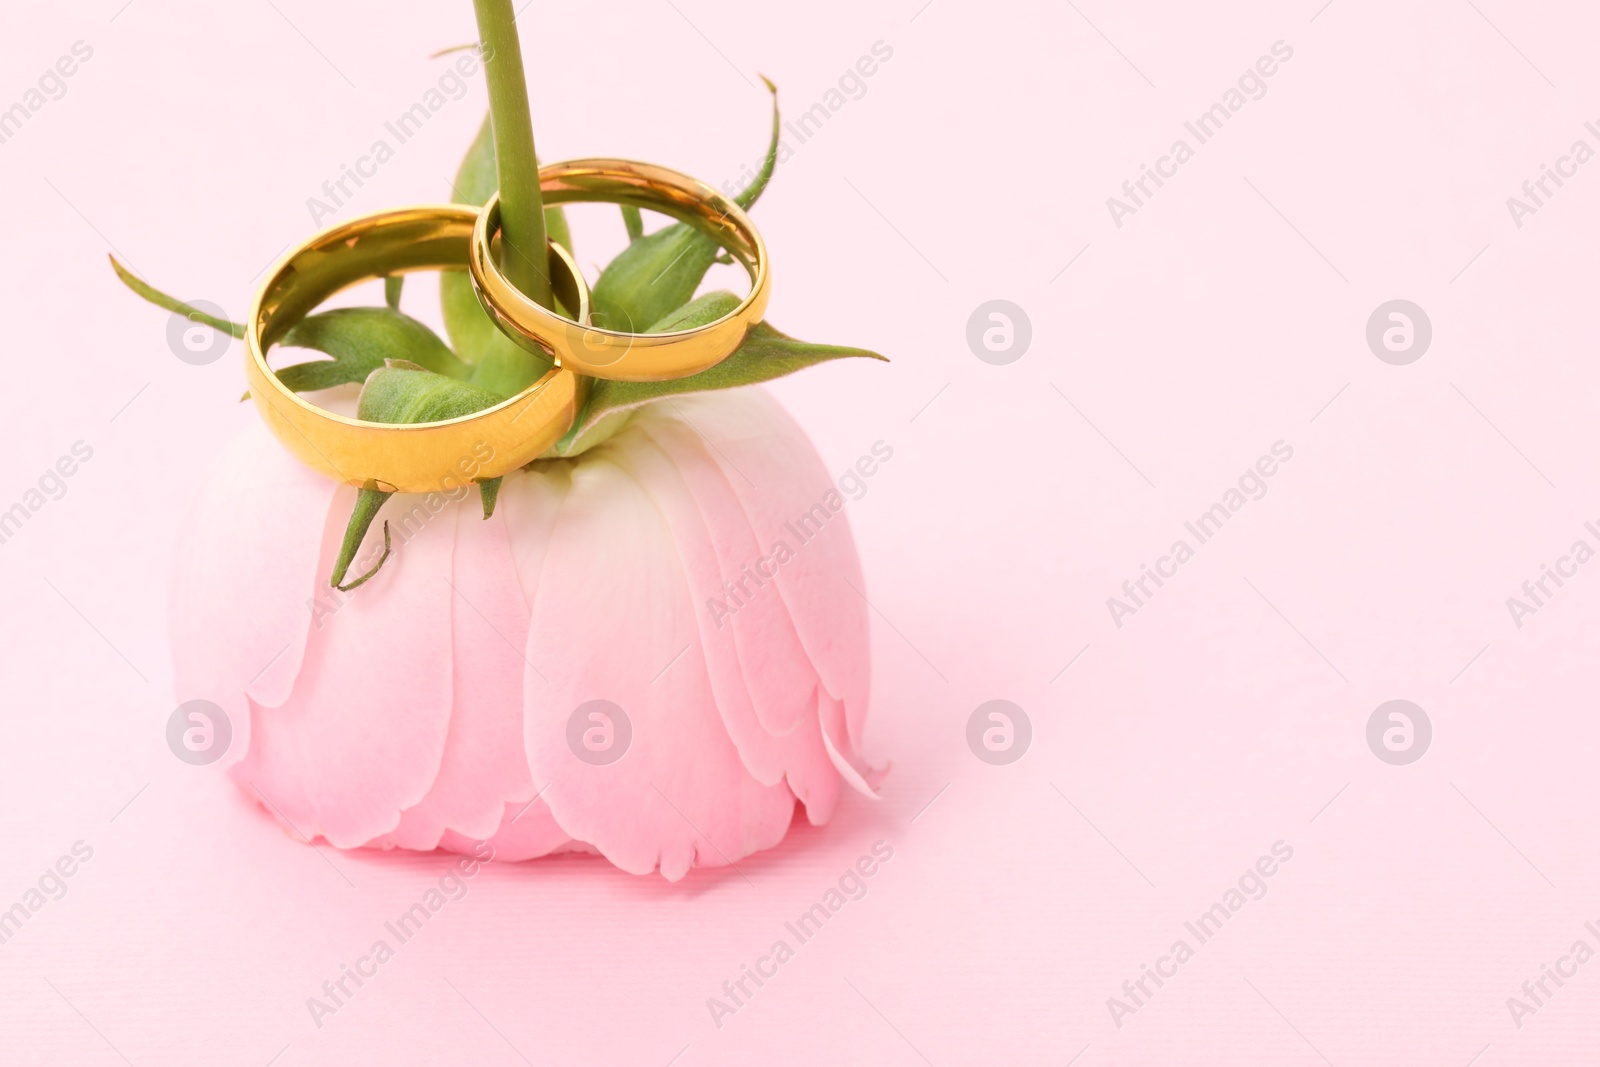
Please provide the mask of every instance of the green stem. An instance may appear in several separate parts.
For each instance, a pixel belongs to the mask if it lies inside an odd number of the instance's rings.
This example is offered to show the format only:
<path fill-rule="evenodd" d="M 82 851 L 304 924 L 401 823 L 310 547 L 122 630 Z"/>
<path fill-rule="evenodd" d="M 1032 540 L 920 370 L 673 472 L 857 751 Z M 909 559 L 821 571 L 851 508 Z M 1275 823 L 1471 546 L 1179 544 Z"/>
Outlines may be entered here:
<path fill-rule="evenodd" d="M 502 268 L 508 279 L 525 294 L 547 308 L 553 305 L 551 283 L 547 273 L 546 229 L 523 62 L 512 0 L 474 0 L 485 70 L 497 159 L 501 210 Z"/>

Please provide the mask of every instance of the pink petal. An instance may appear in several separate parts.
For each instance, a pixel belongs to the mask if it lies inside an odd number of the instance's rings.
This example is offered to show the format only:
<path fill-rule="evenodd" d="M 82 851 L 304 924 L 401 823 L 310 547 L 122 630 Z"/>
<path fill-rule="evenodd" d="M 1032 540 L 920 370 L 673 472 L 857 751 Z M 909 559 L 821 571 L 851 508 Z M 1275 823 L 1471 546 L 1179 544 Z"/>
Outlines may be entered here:
<path fill-rule="evenodd" d="M 513 862 L 537 858 L 565 849 L 574 843 L 555 822 L 543 800 L 506 805 L 500 826 L 486 841 L 493 851 L 493 860 L 501 862 Z M 479 840 L 448 830 L 438 843 L 441 849 L 464 854 L 481 854 Z"/>
<path fill-rule="evenodd" d="M 844 780 L 859 792 L 875 800 L 880 799 L 876 790 L 887 774 L 889 767 L 871 768 L 849 745 L 843 704 L 822 693 L 819 706 L 820 735 L 830 761 Z"/>
<path fill-rule="evenodd" d="M 249 750 L 251 725 L 247 696 L 268 704 L 281 703 L 299 672 L 312 616 L 311 606 L 335 484 L 296 461 L 261 424 L 254 422 L 228 446 L 183 532 L 170 595 L 169 615 L 177 701 L 204 699 L 220 705 L 230 718 L 234 739 L 219 766 L 233 765 Z"/>
<path fill-rule="evenodd" d="M 395 542 L 395 554 L 372 581 L 350 592 L 334 614 L 323 617 L 309 640 L 302 669 L 291 696 L 279 709 L 253 706 L 253 746 L 234 774 L 301 837 L 323 836 L 337 847 L 357 847 L 396 829 L 401 812 L 420 803 L 439 774 L 447 735 L 452 697 L 451 598 L 450 580 L 455 518 L 445 510 L 431 516 L 424 497 L 396 496 L 385 509 Z M 343 490 L 334 503 L 342 514 L 354 500 L 354 490 Z"/>
<path fill-rule="evenodd" d="M 541 464 L 503 482 L 496 513 L 504 515 L 516 575 L 526 605 L 535 603 L 541 574 L 549 547 L 550 537 L 562 505 L 570 489 L 572 462 L 551 462 Z"/>
<path fill-rule="evenodd" d="M 746 771 L 718 713 L 703 657 L 695 652 L 695 611 L 671 534 L 649 497 L 602 449 L 573 468 L 571 489 L 555 525 L 534 600 L 528 642 L 530 665 L 525 673 L 527 754 L 536 781 L 548 784 L 544 798 L 559 825 L 574 838 L 591 843 L 618 867 L 641 875 L 657 868 L 671 881 L 682 877 L 692 867 L 728 864 L 782 839 L 793 813 L 793 795 L 782 785 L 763 786 Z M 618 704 L 632 724 L 632 744 L 619 760 L 601 767 L 582 762 L 568 745 L 568 721 L 579 706 L 597 698 Z"/>
<path fill-rule="evenodd" d="M 735 613 L 707 610 L 705 593 L 723 601 L 723 581 L 738 579 L 740 570 L 761 556 L 743 512 L 718 468 L 701 449 L 686 426 L 677 437 L 670 421 L 655 425 L 655 435 L 632 433 L 618 438 L 611 454 L 649 494 L 669 526 L 694 594 L 694 617 L 715 700 L 726 728 L 749 772 L 761 783 L 772 784 L 785 779 L 814 822 L 826 821 L 837 799 L 839 783 L 817 728 L 794 729 L 795 720 L 815 718 L 819 687 L 778 595 L 768 587 Z M 759 694 L 769 708 L 783 709 L 760 718 L 752 695 Z M 674 438 L 674 464 L 656 439 Z"/>
<path fill-rule="evenodd" d="M 659 419 L 638 428 L 637 433 L 657 443 L 670 456 L 693 499 L 688 503 L 706 517 L 701 526 L 709 534 L 717 565 L 690 571 L 697 618 L 716 616 L 715 622 L 732 633 L 751 699 L 761 725 L 770 735 L 781 736 L 792 732 L 815 709 L 813 692 L 818 677 L 801 645 L 782 597 L 778 595 L 771 581 L 756 570 L 777 551 L 773 540 L 759 542 L 741 503 L 718 464 L 706 454 L 704 443 L 692 426 L 674 419 Z M 724 580 L 734 587 L 725 590 Z"/>
<path fill-rule="evenodd" d="M 392 837 L 394 845 L 421 850 L 433 849 L 447 828 L 474 840 L 486 840 L 499 829 L 508 803 L 520 807 L 536 794 L 523 749 L 522 667 L 529 612 L 516 578 L 502 510 L 483 520 L 476 491 L 436 520 L 456 525 L 451 591 L 453 626 L 453 699 L 443 761 L 433 787 L 421 803 L 405 812 Z M 527 477 L 514 472 L 507 483 Z"/>
<path fill-rule="evenodd" d="M 805 433 L 763 388 L 752 388 L 693 395 L 646 408 L 634 422 L 647 433 L 662 431 L 663 440 L 682 441 L 682 433 L 669 428 L 680 419 L 704 440 L 706 454 L 721 467 L 727 484 L 738 498 L 760 545 L 787 542 L 796 555 L 779 569 L 773 582 L 798 636 L 827 692 L 845 705 L 850 750 L 860 749 L 870 690 L 870 636 L 860 563 L 837 487 Z M 825 521 L 800 522 L 819 504 L 829 516 Z M 681 447 L 668 446 L 681 466 L 689 463 Z M 840 511 L 828 511 L 829 493 L 840 500 Z"/>

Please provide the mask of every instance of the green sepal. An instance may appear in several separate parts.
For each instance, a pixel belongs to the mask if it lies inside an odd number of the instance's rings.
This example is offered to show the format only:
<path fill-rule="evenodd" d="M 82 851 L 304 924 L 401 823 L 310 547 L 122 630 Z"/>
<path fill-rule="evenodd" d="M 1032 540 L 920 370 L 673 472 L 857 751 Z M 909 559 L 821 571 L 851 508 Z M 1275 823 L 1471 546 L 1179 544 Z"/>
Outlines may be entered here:
<path fill-rule="evenodd" d="M 334 357 L 330 360 L 317 360 L 292 365 L 276 371 L 279 380 L 290 390 L 304 391 L 328 388 L 340 384 L 362 382 L 388 360 L 402 359 L 451 378 L 466 379 L 472 372 L 428 326 L 390 307 L 361 307 L 338 309 L 306 317 L 290 329 L 281 340 L 284 346 L 313 349 Z"/>
<path fill-rule="evenodd" d="M 675 223 L 644 237 L 632 237 L 631 243 L 602 271 L 591 293 L 592 323 L 601 327 L 624 332 L 642 332 L 645 324 L 655 323 L 690 301 L 722 249 L 709 235 L 685 223 Z M 741 207 L 751 208 L 766 188 L 777 162 L 780 126 L 776 87 L 766 82 L 773 95 L 772 131 L 763 165 L 751 184 L 734 198 Z"/>
<path fill-rule="evenodd" d="M 365 381 L 358 402 L 357 417 L 365 421 L 389 424 L 406 424 L 442 421 L 473 413 L 499 404 L 503 397 L 477 386 L 399 361 L 391 361 L 372 371 Z"/>
<path fill-rule="evenodd" d="M 384 522 L 384 551 L 376 563 L 364 574 L 348 584 L 341 584 L 369 528 L 391 493 L 376 489 L 376 481 L 369 481 L 360 491 L 343 539 L 339 555 L 329 581 L 330 585 L 342 592 L 347 592 L 358 587 L 374 576 L 392 554 L 388 522 Z"/>
<path fill-rule="evenodd" d="M 333 360 L 316 360 L 284 367 L 275 373 L 286 388 L 294 392 L 312 392 L 362 380 L 360 374 L 352 374 L 347 366 Z M 248 399 L 248 391 L 242 399 Z"/>
<path fill-rule="evenodd" d="M 484 518 L 486 520 L 492 517 L 503 480 L 503 476 L 478 482 Z"/>
<path fill-rule="evenodd" d="M 605 267 L 591 293 L 591 320 L 594 325 L 619 332 L 643 332 L 645 324 L 655 322 L 692 299 L 720 248 L 709 236 L 686 224 L 676 223 L 634 240 Z"/>
<path fill-rule="evenodd" d="M 726 290 L 716 290 L 686 303 L 655 322 L 643 332 L 651 334 L 667 333 L 695 329 L 709 324 L 732 312 L 742 302 L 740 297 Z"/>
<path fill-rule="evenodd" d="M 781 118 L 778 105 L 778 92 L 774 83 L 763 75 L 762 79 L 772 96 L 772 122 L 768 149 L 761 168 L 749 186 L 734 197 L 735 201 L 741 208 L 748 210 L 753 206 L 767 186 L 776 167 L 779 151 Z"/>
<path fill-rule="evenodd" d="M 113 256 L 107 255 L 118 278 L 135 293 L 148 301 L 169 311 L 183 315 L 192 321 L 199 322 L 226 333 L 237 339 L 242 339 L 245 332 L 245 325 L 214 317 L 154 288 L 128 271 Z"/>
<path fill-rule="evenodd" d="M 469 414 L 497 404 L 502 398 L 468 383 L 439 374 L 403 359 L 392 359 L 372 371 L 364 383 L 358 403 L 358 418 L 370 422 L 392 424 L 434 422 Z M 342 592 L 354 589 L 375 575 L 391 555 L 389 527 L 384 523 L 384 552 L 371 569 L 350 584 L 341 584 L 367 532 L 390 493 L 377 489 L 376 481 L 369 481 L 360 491 L 329 583 Z M 486 498 L 486 508 L 492 511 L 492 499 Z"/>
<path fill-rule="evenodd" d="M 752 328 L 738 349 L 724 361 L 698 374 L 665 382 L 629 382 L 597 380 L 592 383 L 588 402 L 571 429 L 543 458 L 571 458 L 601 443 L 621 429 L 640 406 L 672 396 L 737 387 L 776 379 L 818 363 L 844 358 L 868 358 L 888 362 L 883 356 L 864 349 L 813 344 L 789 337 L 763 322 Z M 740 303 L 740 298 L 727 291 L 710 292 L 668 316 L 647 331 L 655 333 L 692 328 L 718 319 Z"/>

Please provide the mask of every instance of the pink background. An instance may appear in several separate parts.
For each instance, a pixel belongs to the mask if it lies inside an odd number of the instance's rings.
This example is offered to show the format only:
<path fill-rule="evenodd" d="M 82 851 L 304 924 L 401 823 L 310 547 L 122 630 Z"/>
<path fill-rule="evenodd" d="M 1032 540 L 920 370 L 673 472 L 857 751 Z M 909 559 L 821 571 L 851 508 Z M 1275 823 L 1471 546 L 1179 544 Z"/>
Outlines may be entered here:
<path fill-rule="evenodd" d="M 1504 203 L 1600 118 L 1594 17 L 1580 5 L 1350 0 L 1210 4 L 822 3 L 756 7 L 718 0 L 529 7 L 523 18 L 543 157 L 614 154 L 664 162 L 721 183 L 760 151 L 769 75 L 797 114 L 882 39 L 894 56 L 781 170 L 756 215 L 778 262 L 770 321 L 804 338 L 873 346 L 894 365 L 828 365 L 774 387 L 839 472 L 881 438 L 896 451 L 850 511 L 876 612 L 870 754 L 895 764 L 880 803 L 851 797 L 835 819 L 739 866 L 670 885 L 578 858 L 488 868 L 320 1029 L 304 1003 L 438 879 L 446 859 L 312 850 L 284 836 L 214 769 L 184 766 L 164 746 L 170 696 L 164 601 L 172 548 L 198 473 L 255 411 L 239 404 L 239 352 L 195 368 L 167 349 L 166 317 L 121 289 L 103 259 L 112 248 L 154 283 L 242 315 L 255 276 L 312 226 L 304 202 L 444 72 L 427 53 L 474 37 L 470 4 L 97 2 L 19 7 L 0 40 L 0 106 L 8 106 L 80 38 L 94 55 L 0 152 L 7 211 L 0 289 L 8 346 L 0 428 L 0 509 L 81 439 L 95 450 L 68 488 L 1 549 L 0 907 L 10 906 L 80 839 L 94 856 L 0 953 L 0 1061 L 145 1064 L 524 1063 L 1575 1064 L 1600 1037 L 1600 961 L 1586 964 L 1518 1027 L 1505 1002 L 1600 920 L 1595 717 L 1600 564 L 1590 563 L 1519 629 L 1504 602 L 1600 519 L 1593 270 L 1600 162 L 1589 163 L 1519 229 Z M 446 183 L 485 109 L 480 77 L 337 216 L 449 196 Z M 736 1015 L 715 1026 L 705 1005 L 879 839 L 895 858 Z M 1281 439 L 1294 458 L 1121 629 L 1104 603 Z M 1294 57 L 1120 229 L 1104 204 L 1281 39 Z M 1279 840 L 1294 858 L 1120 1028 L 1106 1005 Z M 1009 767 L 980 763 L 964 742 L 972 709 L 1000 697 L 1027 710 L 1033 746 Z M 1422 760 L 1390 767 L 1367 749 L 1368 715 L 1396 697 L 1424 707 L 1435 735 Z M 1426 309 L 1433 345 L 1408 367 L 1380 362 L 1363 336 L 1373 308 L 1400 297 Z M 1034 340 L 1014 364 L 981 363 L 964 342 L 968 315 L 994 297 L 1025 308 Z"/>

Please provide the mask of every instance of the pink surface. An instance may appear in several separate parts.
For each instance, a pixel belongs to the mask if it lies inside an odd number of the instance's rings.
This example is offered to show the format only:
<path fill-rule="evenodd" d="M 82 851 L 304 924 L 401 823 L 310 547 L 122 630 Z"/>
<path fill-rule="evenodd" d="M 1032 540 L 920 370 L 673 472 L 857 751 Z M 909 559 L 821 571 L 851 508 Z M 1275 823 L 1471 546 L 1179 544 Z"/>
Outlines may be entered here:
<path fill-rule="evenodd" d="M 41 904 L 0 950 L 0 1063 L 549 1063 L 1568 1064 L 1592 1050 L 1600 1014 L 1600 947 L 1600 860 L 1594 848 L 1600 564 L 1560 563 L 1578 540 L 1600 549 L 1592 247 L 1600 216 L 1600 163 L 1562 162 L 1579 139 L 1600 150 L 1594 16 L 1577 4 L 1189 4 L 827 3 L 775 8 L 709 1 L 529 8 L 536 123 L 545 158 L 618 153 L 732 181 L 759 150 L 769 75 L 796 119 L 882 40 L 892 56 L 783 165 L 756 215 L 777 260 L 770 320 L 791 334 L 882 349 L 893 366 L 826 365 L 774 388 L 839 472 L 882 438 L 895 452 L 850 511 L 872 605 L 875 673 L 865 752 L 895 765 L 878 803 L 848 794 L 828 827 L 797 825 L 778 849 L 672 886 L 583 857 L 480 867 L 335 1013 L 314 1021 L 307 1005 L 456 868 L 453 857 L 314 851 L 287 838 L 214 768 L 180 764 L 162 736 L 172 707 L 164 587 L 193 482 L 247 422 L 237 347 L 208 367 L 180 363 L 166 345 L 167 317 L 126 294 L 104 264 L 111 249 L 153 282 L 241 315 L 255 276 L 313 225 L 306 204 L 447 69 L 426 54 L 474 36 L 470 4 L 103 2 L 19 8 L 0 39 L 1 109 L 83 40 L 93 53 L 0 149 L 7 214 L 0 289 L 9 354 L 0 428 L 0 511 L 83 441 L 93 454 L 1 549 L 0 906 Z M 439 198 L 484 110 L 475 78 L 337 214 Z M 980 362 L 966 344 L 967 317 L 995 297 L 1026 309 L 1033 343 L 1015 363 Z M 968 717 L 995 698 L 1026 709 L 1033 742 L 1019 762 L 990 766 L 967 748 Z M 1425 308 L 1433 342 L 1417 362 L 1391 366 L 1367 347 L 1368 316 L 1394 298 Z M 1434 736 L 1417 762 L 1390 766 L 1367 747 L 1368 717 L 1393 698 L 1424 708 Z M 1292 453 L 1207 543 L 1185 530 L 1280 441 Z M 803 943 L 788 928 L 882 841 L 864 890 Z M 1202 145 L 1187 129 L 1281 41 L 1291 51 Z M 1106 604 L 1181 538 L 1195 551 L 1118 626 Z M 1575 572 L 1519 620 L 1506 605 L 1546 564 Z M 747 967 L 777 971 L 730 1016 L 707 1008 Z M 1148 164 L 1170 174 L 1117 221 L 1106 204 Z M 1205 943 L 1187 928 L 1235 888 L 1239 907 Z M 1568 172 L 1533 202 L 1521 189 L 1544 165 Z"/>

